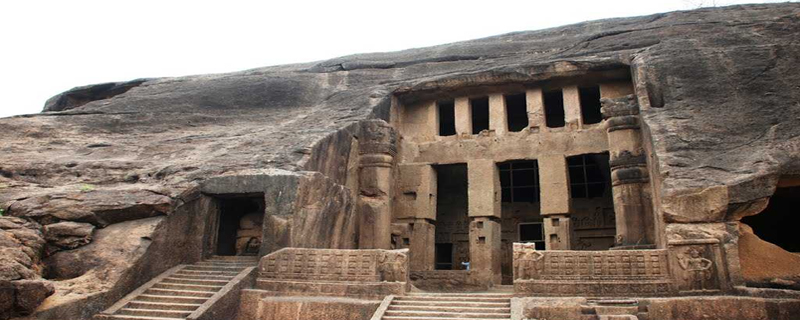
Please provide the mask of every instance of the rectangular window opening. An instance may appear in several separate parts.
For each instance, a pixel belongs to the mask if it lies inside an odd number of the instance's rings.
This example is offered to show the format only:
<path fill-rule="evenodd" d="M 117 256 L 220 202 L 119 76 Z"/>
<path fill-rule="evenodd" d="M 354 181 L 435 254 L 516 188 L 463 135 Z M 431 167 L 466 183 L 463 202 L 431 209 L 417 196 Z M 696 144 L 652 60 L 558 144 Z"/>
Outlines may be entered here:
<path fill-rule="evenodd" d="M 593 124 L 601 122 L 602 119 L 600 99 L 600 90 L 599 86 L 592 86 L 588 87 L 579 87 L 579 94 L 583 124 Z"/>
<path fill-rule="evenodd" d="M 489 129 L 489 97 L 483 97 L 477 98 L 469 99 L 471 109 L 472 123 L 472 134 L 479 134 L 481 131 Z"/>
<path fill-rule="evenodd" d="M 498 164 L 501 186 L 501 201 L 509 203 L 518 202 L 529 202 L 534 203 L 540 201 L 540 193 L 538 163 L 536 160 L 515 160 Z"/>
<path fill-rule="evenodd" d="M 570 192 L 572 198 L 593 198 L 604 197 L 608 192 L 607 188 L 610 184 L 610 178 L 609 157 L 608 153 L 600 153 L 598 154 L 587 154 L 568 157 L 567 160 L 570 183 Z"/>
<path fill-rule="evenodd" d="M 439 136 L 451 136 L 456 134 L 455 123 L 455 105 L 453 99 L 448 101 L 443 101 L 437 102 L 439 123 Z"/>
<path fill-rule="evenodd" d="M 544 104 L 545 110 L 546 126 L 551 128 L 564 127 L 565 125 L 565 113 L 564 108 L 563 93 L 561 89 L 550 91 L 543 93 Z"/>
<path fill-rule="evenodd" d="M 528 120 L 526 96 L 524 92 L 519 94 L 507 95 L 504 96 L 505 99 L 506 109 L 508 130 L 512 132 L 518 132 L 524 130 L 529 124 Z"/>

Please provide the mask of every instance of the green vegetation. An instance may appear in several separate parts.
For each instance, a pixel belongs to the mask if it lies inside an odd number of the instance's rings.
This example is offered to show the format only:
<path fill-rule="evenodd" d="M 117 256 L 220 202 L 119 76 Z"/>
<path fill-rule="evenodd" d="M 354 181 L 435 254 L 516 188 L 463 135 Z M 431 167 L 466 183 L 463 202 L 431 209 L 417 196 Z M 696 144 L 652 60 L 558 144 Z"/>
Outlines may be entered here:
<path fill-rule="evenodd" d="M 94 190 L 95 188 L 95 186 L 89 184 L 85 184 L 81 186 L 80 189 L 83 192 L 89 192 Z"/>

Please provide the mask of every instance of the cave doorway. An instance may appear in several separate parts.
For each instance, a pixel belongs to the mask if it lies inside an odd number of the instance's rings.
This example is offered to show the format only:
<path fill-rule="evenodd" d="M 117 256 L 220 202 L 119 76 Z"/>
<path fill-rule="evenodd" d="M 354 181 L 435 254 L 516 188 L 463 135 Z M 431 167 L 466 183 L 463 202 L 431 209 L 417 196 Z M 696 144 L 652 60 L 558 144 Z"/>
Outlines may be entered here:
<path fill-rule="evenodd" d="M 468 184 L 467 164 L 450 164 L 448 165 L 438 165 L 434 167 L 437 175 L 437 197 L 435 231 L 435 265 L 437 270 L 465 270 L 470 259 L 469 252 Z"/>
<path fill-rule="evenodd" d="M 789 252 L 800 253 L 800 233 L 797 232 L 797 226 L 800 225 L 800 186 L 796 185 L 787 187 L 778 187 L 773 195 L 769 200 L 767 207 L 759 214 L 742 218 L 741 222 L 750 226 L 755 234 L 763 240 L 778 246 Z"/>
<path fill-rule="evenodd" d="M 218 197 L 218 204 L 219 210 L 215 254 L 222 256 L 234 256 L 257 255 L 261 246 L 263 220 L 265 208 L 264 194 L 257 194 L 255 195 L 241 195 Z"/>

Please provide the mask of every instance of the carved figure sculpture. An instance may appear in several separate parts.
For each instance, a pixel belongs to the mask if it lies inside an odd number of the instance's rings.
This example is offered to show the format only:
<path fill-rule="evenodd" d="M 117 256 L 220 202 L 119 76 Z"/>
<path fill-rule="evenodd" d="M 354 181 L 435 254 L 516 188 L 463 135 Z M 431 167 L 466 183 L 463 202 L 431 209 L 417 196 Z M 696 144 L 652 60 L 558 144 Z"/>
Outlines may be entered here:
<path fill-rule="evenodd" d="M 700 250 L 693 248 L 688 250 L 689 256 L 681 255 L 678 260 L 679 264 L 686 272 L 684 278 L 690 284 L 690 290 L 695 291 L 705 290 L 706 286 L 705 285 L 707 280 L 711 279 L 711 268 L 714 263 L 710 260 L 702 257 Z"/>

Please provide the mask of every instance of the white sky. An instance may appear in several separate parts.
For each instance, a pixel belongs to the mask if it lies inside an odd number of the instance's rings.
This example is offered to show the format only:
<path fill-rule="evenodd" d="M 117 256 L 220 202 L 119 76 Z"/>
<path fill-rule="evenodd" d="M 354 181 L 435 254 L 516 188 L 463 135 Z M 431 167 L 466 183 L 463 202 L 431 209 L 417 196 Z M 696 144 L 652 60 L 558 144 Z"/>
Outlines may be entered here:
<path fill-rule="evenodd" d="M 76 86 L 138 78 L 228 72 L 272 65 L 321 60 L 354 53 L 392 51 L 472 39 L 516 31 L 533 30 L 596 19 L 642 15 L 707 6 L 759 2 L 783 2 L 787 1 L 695 0 L 633 0 L 577 1 L 573 0 L 471 1 L 412 0 L 392 1 L 311 1 L 295 0 L 273 1 L 180 1 L 161 0 L 113 1 L 65 0 L 54 1 L 32 0 L 3 0 L 0 8 L 0 117 L 39 112 L 49 97 Z"/>

